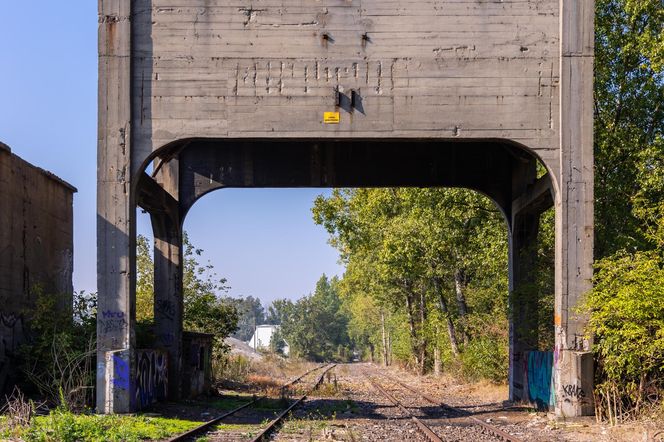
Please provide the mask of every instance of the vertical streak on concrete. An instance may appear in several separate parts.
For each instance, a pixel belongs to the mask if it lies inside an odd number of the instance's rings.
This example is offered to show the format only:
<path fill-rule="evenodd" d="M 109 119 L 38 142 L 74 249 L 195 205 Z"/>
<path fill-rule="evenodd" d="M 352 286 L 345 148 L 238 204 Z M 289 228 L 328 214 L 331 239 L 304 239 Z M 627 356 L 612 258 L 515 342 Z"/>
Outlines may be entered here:
<path fill-rule="evenodd" d="M 133 354 L 135 339 L 133 328 L 135 313 L 135 278 L 133 274 L 135 267 L 135 210 L 131 195 L 131 111 L 130 100 L 131 64 L 131 29 L 130 14 L 131 0 L 99 0 L 99 84 L 97 234 L 98 240 L 98 276 L 97 373 L 97 411 L 103 413 L 119 413 L 132 411 L 135 380 Z M 113 367 L 108 367 L 111 360 Z"/>
<path fill-rule="evenodd" d="M 583 336 L 586 319 L 579 316 L 574 310 L 583 296 L 591 287 L 593 252 L 593 73 L 594 47 L 594 0 L 561 0 L 561 69 L 560 107 L 561 111 L 560 144 L 561 153 L 559 193 L 556 197 L 556 288 L 555 313 L 556 347 L 554 354 L 554 375 L 556 390 L 556 413 L 560 416 L 576 416 L 593 414 L 592 392 L 593 384 L 592 359 L 588 352 L 590 344 Z"/>

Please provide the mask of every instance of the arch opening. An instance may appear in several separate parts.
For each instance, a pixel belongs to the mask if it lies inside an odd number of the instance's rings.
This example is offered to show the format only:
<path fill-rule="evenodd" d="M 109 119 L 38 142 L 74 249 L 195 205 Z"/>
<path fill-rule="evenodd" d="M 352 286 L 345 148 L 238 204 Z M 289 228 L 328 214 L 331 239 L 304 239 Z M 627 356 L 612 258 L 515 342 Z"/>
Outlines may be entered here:
<path fill-rule="evenodd" d="M 152 164 L 152 171 L 141 173 L 136 190 L 136 204 L 150 213 L 155 236 L 155 335 L 164 337 L 158 344 L 164 346 L 172 342 L 169 352 L 174 379 L 179 379 L 182 354 L 182 227 L 191 207 L 202 197 L 213 191 L 226 188 L 312 188 L 453 187 L 474 190 L 490 198 L 500 210 L 508 226 L 509 250 L 510 333 L 510 398 L 529 400 L 527 367 L 522 360 L 528 353 L 539 349 L 538 332 L 540 325 L 537 313 L 540 299 L 533 290 L 533 272 L 537 264 L 537 245 L 541 214 L 553 205 L 553 185 L 548 173 L 542 173 L 547 169 L 528 148 L 506 140 L 372 139 L 190 139 L 170 144 L 157 151 L 144 164 Z M 178 380 L 171 385 L 170 397 L 180 397 L 181 389 Z M 553 405 L 543 401 L 542 407 Z M 168 306 L 165 311 L 157 306 Z"/>

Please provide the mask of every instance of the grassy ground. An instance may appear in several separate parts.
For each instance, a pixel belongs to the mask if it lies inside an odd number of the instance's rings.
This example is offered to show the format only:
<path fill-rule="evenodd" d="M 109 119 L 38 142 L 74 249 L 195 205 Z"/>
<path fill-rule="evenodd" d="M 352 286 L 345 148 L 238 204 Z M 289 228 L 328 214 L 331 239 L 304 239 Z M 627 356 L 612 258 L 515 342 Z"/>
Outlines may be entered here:
<path fill-rule="evenodd" d="M 75 414 L 67 411 L 55 410 L 49 415 L 33 417 L 30 426 L 13 426 L 8 418 L 1 418 L 0 423 L 0 440 L 35 442 L 68 442 L 117 441 L 128 442 L 161 439 L 187 431 L 198 426 L 201 422 L 136 415 L 93 415 Z"/>

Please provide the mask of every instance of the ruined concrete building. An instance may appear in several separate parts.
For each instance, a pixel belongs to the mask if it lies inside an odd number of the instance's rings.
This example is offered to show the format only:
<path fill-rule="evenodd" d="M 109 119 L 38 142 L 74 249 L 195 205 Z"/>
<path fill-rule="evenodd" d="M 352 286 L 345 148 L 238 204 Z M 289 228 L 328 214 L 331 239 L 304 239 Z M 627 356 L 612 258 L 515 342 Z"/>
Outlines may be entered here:
<path fill-rule="evenodd" d="M 19 345 L 24 342 L 30 314 L 39 293 L 60 297 L 59 304 L 62 309 L 71 308 L 72 293 L 73 247 L 73 195 L 76 189 L 53 174 L 34 166 L 12 153 L 7 145 L 0 142 L 0 389 L 5 390 L 12 388 L 15 373 L 14 358 Z"/>

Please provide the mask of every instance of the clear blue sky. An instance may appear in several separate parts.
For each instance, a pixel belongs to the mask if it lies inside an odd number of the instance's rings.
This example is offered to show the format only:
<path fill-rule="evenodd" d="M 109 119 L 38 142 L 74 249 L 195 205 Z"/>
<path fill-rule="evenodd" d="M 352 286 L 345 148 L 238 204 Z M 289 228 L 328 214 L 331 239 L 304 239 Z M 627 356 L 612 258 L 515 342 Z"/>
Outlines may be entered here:
<path fill-rule="evenodd" d="M 49 170 L 79 188 L 74 203 L 75 252 L 74 285 L 76 290 L 96 291 L 96 205 L 97 2 L 92 0 L 73 0 L 61 2 L 36 0 L 30 2 L 4 1 L 0 14 L 0 140 L 10 146 L 15 154 L 38 166 Z M 220 275 L 228 278 L 232 295 L 251 295 L 259 297 L 266 303 L 278 297 L 296 298 L 311 291 L 320 274 L 341 274 L 336 252 L 326 243 L 328 235 L 311 221 L 310 209 L 313 198 L 322 191 L 313 189 L 236 189 L 217 191 L 203 198 L 190 212 L 185 226 L 195 246 L 205 249 L 204 260 L 209 260 Z M 138 227 L 140 233 L 151 234 L 147 216 L 140 216 Z"/>

